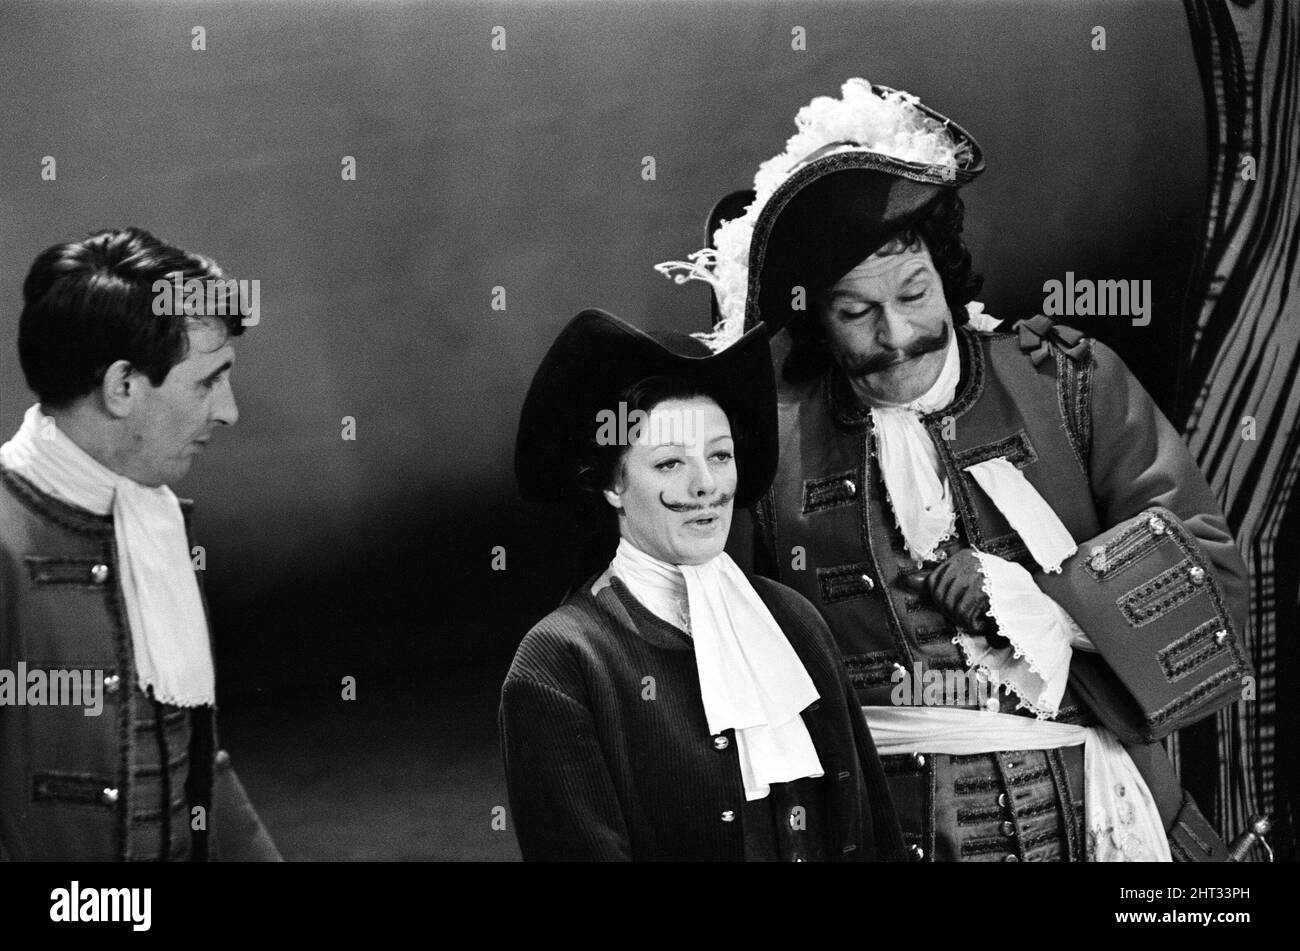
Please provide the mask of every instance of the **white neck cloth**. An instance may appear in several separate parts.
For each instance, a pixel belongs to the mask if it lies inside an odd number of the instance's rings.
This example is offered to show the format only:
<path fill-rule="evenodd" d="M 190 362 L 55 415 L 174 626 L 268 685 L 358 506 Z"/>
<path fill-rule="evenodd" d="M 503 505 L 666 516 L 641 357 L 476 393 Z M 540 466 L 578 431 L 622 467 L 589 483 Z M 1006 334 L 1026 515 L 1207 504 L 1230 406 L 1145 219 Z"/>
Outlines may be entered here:
<path fill-rule="evenodd" d="M 657 615 L 675 625 L 685 621 L 695 645 L 697 671 L 709 730 L 715 735 L 734 727 L 741 771 L 747 800 L 763 799 L 770 793 L 770 784 L 825 775 L 814 746 L 800 713 L 820 697 L 814 684 L 771 613 L 735 562 L 724 552 L 701 566 L 675 566 L 648 555 L 622 538 L 610 568 L 634 596 Z"/>
<path fill-rule="evenodd" d="M 954 533 L 956 515 L 948 479 L 933 441 L 918 417 L 945 409 L 954 399 L 960 376 L 960 353 L 956 330 L 950 333 L 943 366 L 933 385 L 920 398 L 900 406 L 873 406 L 871 410 L 883 478 L 889 500 L 908 549 L 915 559 L 933 560 L 937 547 Z M 1061 563 L 1078 549 L 1064 524 L 1018 468 L 1001 456 L 964 467 L 1019 535 L 1036 562 L 1047 572 L 1059 572 Z M 981 331 L 997 323 L 982 311 L 982 305 L 969 304 L 972 324 Z"/>
<path fill-rule="evenodd" d="M 185 707 L 215 704 L 214 673 L 207 622 L 191 560 L 185 525 L 179 502 L 168 487 L 149 488 L 106 468 L 59 431 L 52 418 L 44 417 L 38 404 L 28 408 L 18 433 L 0 448 L 0 463 L 34 484 L 41 491 L 96 514 L 113 516 L 121 585 L 131 634 L 139 686 L 163 703 Z"/>
<path fill-rule="evenodd" d="M 934 445 L 918 416 L 938 411 L 952 402 L 960 377 L 960 359 L 955 331 L 950 329 L 943 366 L 935 382 L 921 397 L 906 404 L 873 406 L 871 412 L 877 441 L 878 455 L 888 497 L 908 549 L 917 559 L 932 560 L 939 544 L 952 535 L 955 524 L 955 512 L 949 485 Z"/>

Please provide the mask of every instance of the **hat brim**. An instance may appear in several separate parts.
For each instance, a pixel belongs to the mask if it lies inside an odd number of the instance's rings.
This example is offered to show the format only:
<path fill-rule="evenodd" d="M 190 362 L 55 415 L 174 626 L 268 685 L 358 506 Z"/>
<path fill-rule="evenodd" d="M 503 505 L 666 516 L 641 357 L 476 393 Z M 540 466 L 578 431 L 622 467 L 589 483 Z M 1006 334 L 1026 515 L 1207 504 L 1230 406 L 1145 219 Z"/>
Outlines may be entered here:
<path fill-rule="evenodd" d="M 935 169 L 864 152 L 842 152 L 822 157 L 795 172 L 769 199 L 756 220 L 750 251 L 746 327 L 765 322 L 773 334 L 812 307 L 814 294 L 833 283 L 900 232 L 920 221 L 940 197 L 982 170 L 982 166 L 945 178 Z"/>
<path fill-rule="evenodd" d="M 778 446 L 775 383 L 766 328 L 756 326 L 731 346 L 716 355 L 701 341 L 683 334 L 653 336 L 600 309 L 586 309 L 574 317 L 553 343 L 532 380 L 522 409 L 515 450 L 515 475 L 520 494 L 526 501 L 561 502 L 584 498 L 578 479 L 580 461 L 577 448 L 596 431 L 600 411 L 617 410 L 616 395 L 629 385 L 654 375 L 678 376 L 696 384 L 722 407 L 735 427 L 744 428 L 745 438 L 737 441 L 737 506 L 749 507 L 766 492 L 775 474 Z"/>
<path fill-rule="evenodd" d="M 745 327 L 765 322 L 773 334 L 805 313 L 815 292 L 830 285 L 886 243 L 894 235 L 919 221 L 942 195 L 971 182 L 986 170 L 982 150 L 975 138 L 961 126 L 921 102 L 914 103 L 919 110 L 944 128 L 966 151 L 959 166 L 938 166 L 913 162 L 859 148 L 836 150 L 851 143 L 829 143 L 782 182 L 765 204 L 755 222 L 749 253 Z M 888 86 L 872 85 L 878 96 L 897 92 Z M 794 307 L 802 299 L 803 310 Z"/>

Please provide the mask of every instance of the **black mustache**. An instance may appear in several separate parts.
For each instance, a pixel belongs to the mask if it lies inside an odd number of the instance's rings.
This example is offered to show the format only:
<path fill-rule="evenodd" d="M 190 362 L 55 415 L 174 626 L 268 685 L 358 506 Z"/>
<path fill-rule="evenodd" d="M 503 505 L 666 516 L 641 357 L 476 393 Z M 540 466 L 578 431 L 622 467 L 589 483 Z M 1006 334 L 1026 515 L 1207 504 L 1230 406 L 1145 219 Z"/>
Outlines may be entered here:
<path fill-rule="evenodd" d="M 844 365 L 845 372 L 850 376 L 864 376 L 884 370 L 894 365 L 929 353 L 941 350 L 947 345 L 949 331 L 946 324 L 937 334 L 917 338 L 902 349 L 885 351 L 860 360 L 855 360 Z"/>
<path fill-rule="evenodd" d="M 703 511 L 709 509 L 723 508 L 733 500 L 734 493 L 723 494 L 714 502 L 706 504 L 692 503 L 675 503 L 667 501 L 661 491 L 660 498 L 661 504 L 673 512 L 682 513 L 694 511 Z"/>

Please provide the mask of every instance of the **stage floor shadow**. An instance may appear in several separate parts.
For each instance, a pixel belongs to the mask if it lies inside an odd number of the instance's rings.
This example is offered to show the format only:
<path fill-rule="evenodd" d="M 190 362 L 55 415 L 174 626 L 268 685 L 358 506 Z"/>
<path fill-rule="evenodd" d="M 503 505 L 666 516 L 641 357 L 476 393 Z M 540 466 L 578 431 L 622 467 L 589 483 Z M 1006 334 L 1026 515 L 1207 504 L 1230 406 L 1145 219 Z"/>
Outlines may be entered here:
<path fill-rule="evenodd" d="M 497 829 L 508 808 L 495 716 L 508 661 L 452 669 L 447 672 L 370 682 L 358 680 L 355 700 L 342 700 L 342 688 L 222 709 L 220 717 L 221 745 L 230 751 L 238 775 L 284 857 L 290 861 L 519 861 L 520 855 L 512 829 Z"/>

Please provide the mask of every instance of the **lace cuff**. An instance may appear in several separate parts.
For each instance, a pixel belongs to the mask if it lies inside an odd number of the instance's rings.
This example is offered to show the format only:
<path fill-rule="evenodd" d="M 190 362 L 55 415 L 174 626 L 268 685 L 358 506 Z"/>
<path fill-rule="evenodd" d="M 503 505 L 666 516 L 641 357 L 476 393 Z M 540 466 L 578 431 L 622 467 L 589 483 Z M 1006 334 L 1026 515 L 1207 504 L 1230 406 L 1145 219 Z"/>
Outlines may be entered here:
<path fill-rule="evenodd" d="M 1037 587 L 1029 573 L 1021 565 L 981 552 L 975 552 L 983 577 L 983 589 L 990 601 L 989 615 L 997 622 L 1000 634 L 1010 641 L 1010 646 L 994 649 L 982 638 L 960 632 L 953 640 L 959 647 L 968 666 L 978 670 L 996 686 L 1004 686 L 1017 695 L 1019 708 L 1028 708 L 1041 719 L 1055 718 L 1068 678 L 1073 632 L 1082 633 L 1063 610 Z"/>

